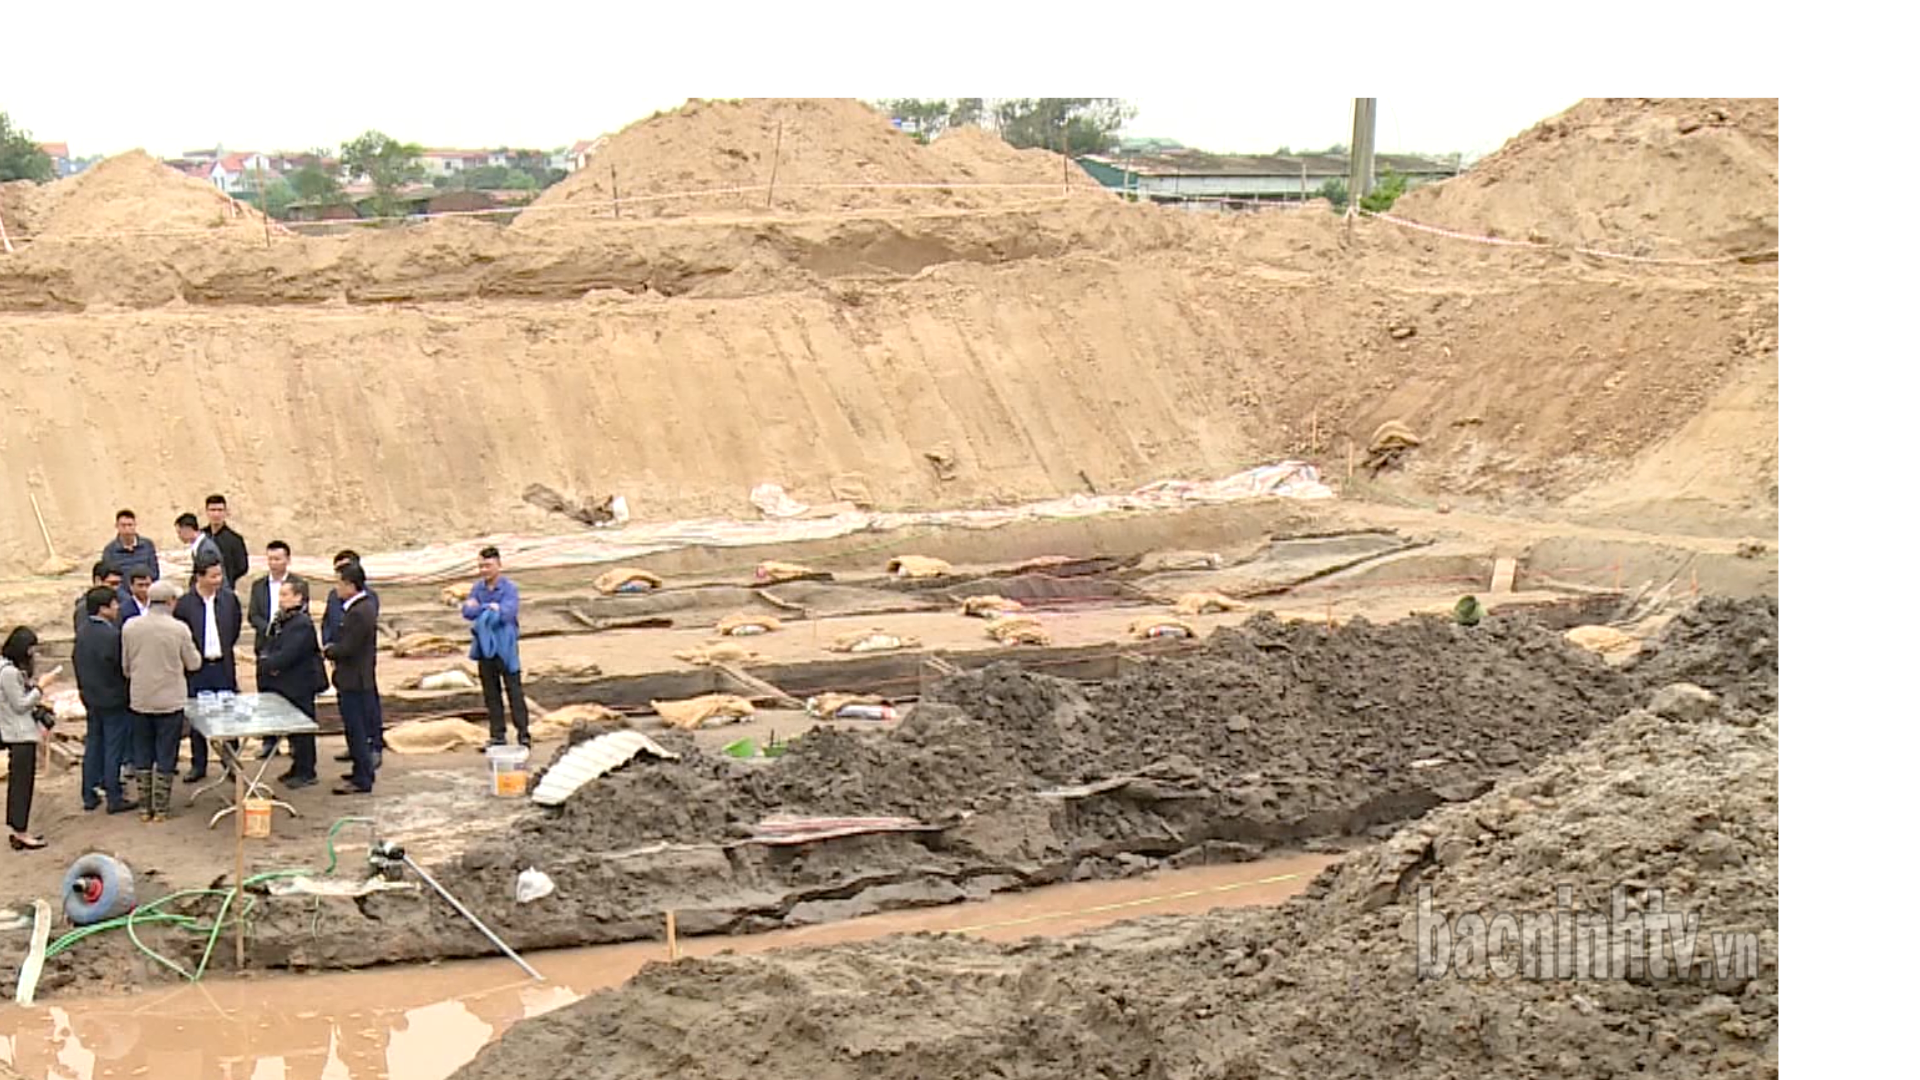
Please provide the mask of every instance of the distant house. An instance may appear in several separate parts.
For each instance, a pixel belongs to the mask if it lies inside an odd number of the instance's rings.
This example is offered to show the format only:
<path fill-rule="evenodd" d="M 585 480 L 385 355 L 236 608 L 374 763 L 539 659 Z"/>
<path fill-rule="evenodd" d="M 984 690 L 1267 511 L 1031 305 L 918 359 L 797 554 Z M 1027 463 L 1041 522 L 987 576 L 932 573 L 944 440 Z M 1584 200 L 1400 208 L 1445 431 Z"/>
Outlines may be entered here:
<path fill-rule="evenodd" d="M 38 144 L 39 148 L 52 162 L 53 172 L 56 179 L 71 176 L 85 169 L 85 164 L 77 160 L 71 155 L 68 144 L 64 142 Z"/>
<path fill-rule="evenodd" d="M 570 172 L 576 172 L 585 168 L 593 156 L 603 148 L 607 140 L 606 136 L 601 136 L 594 139 L 578 141 L 564 153 L 564 164 L 556 166 Z"/>
<path fill-rule="evenodd" d="M 207 167 L 204 178 L 229 195 L 250 194 L 280 175 L 269 156 L 258 152 L 225 153 Z"/>
<path fill-rule="evenodd" d="M 1237 202 L 1298 201 L 1314 198 L 1323 185 L 1334 180 L 1346 181 L 1351 167 L 1345 154 L 1272 155 L 1268 156 L 1212 154 L 1176 146 L 1150 145 L 1164 140 L 1141 141 L 1130 148 L 1125 142 L 1112 154 L 1080 156 L 1077 160 L 1084 170 L 1106 187 L 1157 202 L 1176 202 L 1225 200 Z M 1454 162 L 1407 155 L 1380 154 L 1375 157 L 1375 179 L 1389 171 L 1407 176 L 1410 187 L 1454 176 L 1459 170 Z"/>
<path fill-rule="evenodd" d="M 487 150 L 431 149 L 423 152 L 419 159 L 428 178 L 452 176 L 470 169 L 487 166 L 492 155 Z"/>

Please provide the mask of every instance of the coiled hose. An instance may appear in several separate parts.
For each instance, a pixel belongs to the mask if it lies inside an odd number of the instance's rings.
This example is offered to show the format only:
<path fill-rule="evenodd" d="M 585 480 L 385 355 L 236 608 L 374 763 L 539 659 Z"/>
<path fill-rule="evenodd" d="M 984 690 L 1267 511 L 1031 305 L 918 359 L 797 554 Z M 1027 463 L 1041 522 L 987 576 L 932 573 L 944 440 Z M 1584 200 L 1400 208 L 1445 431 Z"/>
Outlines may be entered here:
<path fill-rule="evenodd" d="M 199 981 L 207 968 L 234 902 L 247 887 L 274 880 L 315 874 L 310 868 L 266 872 L 247 877 L 235 887 L 227 889 L 194 889 L 178 891 L 136 908 L 124 916 L 71 931 L 48 946 L 45 956 L 49 960 L 95 934 L 124 928 L 129 938 L 142 953 L 191 982 Z M 184 928 L 207 938 L 198 963 L 192 971 L 148 947 L 139 937 L 136 926 L 165 924 Z M 160 910 L 177 900 L 205 896 L 221 897 L 221 904 L 211 924 L 198 918 Z M 371 818 L 350 816 L 337 819 L 329 829 L 326 838 L 327 865 L 318 876 L 331 876 L 339 864 L 334 842 L 341 829 L 350 824 L 374 824 Z M 244 923 L 254 904 L 253 898 L 249 898 L 239 914 L 244 934 Z"/>

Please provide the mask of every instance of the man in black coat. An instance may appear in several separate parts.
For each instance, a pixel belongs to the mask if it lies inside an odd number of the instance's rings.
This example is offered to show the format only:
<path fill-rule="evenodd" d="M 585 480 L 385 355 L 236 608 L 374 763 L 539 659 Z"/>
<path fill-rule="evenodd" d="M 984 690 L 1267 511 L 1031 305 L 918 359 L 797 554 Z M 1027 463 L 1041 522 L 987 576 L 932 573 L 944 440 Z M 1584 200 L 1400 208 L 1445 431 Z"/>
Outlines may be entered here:
<path fill-rule="evenodd" d="M 335 664 L 333 683 L 345 729 L 352 771 L 342 776 L 343 784 L 332 789 L 337 796 L 371 793 L 375 777 L 374 749 L 378 731 L 377 640 L 377 620 L 371 603 L 367 602 L 365 570 L 357 563 L 349 562 L 339 567 L 336 589 L 342 600 L 342 617 L 338 633 L 323 651 Z"/>
<path fill-rule="evenodd" d="M 97 583 L 83 598 L 88 618 L 79 630 L 73 650 L 75 675 L 86 716 L 81 793 L 84 811 L 94 811 L 100 804 L 100 793 L 104 791 L 108 814 L 117 814 L 134 809 L 136 804 L 126 799 L 121 777 L 122 764 L 128 759 L 131 730 L 129 683 L 123 668 L 118 615 L 118 599 L 114 589 Z"/>
<path fill-rule="evenodd" d="M 282 595 L 282 586 L 288 579 L 298 579 L 290 570 L 291 547 L 284 541 L 275 539 L 267 545 L 268 574 L 252 583 L 247 610 L 247 622 L 254 632 L 253 645 L 257 661 L 265 649 L 269 629 L 278 613 Z M 259 757 L 263 760 L 271 755 L 278 742 L 277 736 L 263 739 Z M 265 671 L 256 663 L 256 684 Z"/>
<path fill-rule="evenodd" d="M 204 507 L 207 519 L 206 534 L 219 554 L 223 567 L 225 586 L 231 591 L 237 590 L 241 581 L 250 570 L 249 555 L 244 537 L 227 525 L 228 506 L 224 495 L 214 494 L 207 497 Z"/>
<path fill-rule="evenodd" d="M 175 605 L 174 616 L 189 626 L 195 647 L 204 660 L 201 668 L 189 676 L 188 694 L 195 695 L 204 692 L 238 692 L 237 673 L 234 651 L 240 636 L 242 621 L 241 605 L 231 589 L 225 587 L 223 566 L 218 558 L 203 555 L 193 569 L 193 586 Z M 197 730 L 191 733 L 191 769 L 183 781 L 193 783 L 205 779 L 208 763 L 208 747 L 205 739 Z"/>
<path fill-rule="evenodd" d="M 76 600 L 74 616 L 74 629 L 77 640 L 91 615 L 87 608 L 88 601 L 92 588 L 104 585 L 118 593 L 122 590 L 124 583 L 122 572 L 103 560 L 93 566 L 91 583 L 88 590 Z"/>
<path fill-rule="evenodd" d="M 310 596 L 308 583 L 297 577 L 288 577 L 281 583 L 277 608 L 258 655 L 260 691 L 278 693 L 310 719 L 315 717 L 315 697 L 328 686 L 318 635 L 308 611 Z M 307 786 L 317 782 L 315 735 L 291 735 L 292 765 L 279 781 L 290 789 Z"/>

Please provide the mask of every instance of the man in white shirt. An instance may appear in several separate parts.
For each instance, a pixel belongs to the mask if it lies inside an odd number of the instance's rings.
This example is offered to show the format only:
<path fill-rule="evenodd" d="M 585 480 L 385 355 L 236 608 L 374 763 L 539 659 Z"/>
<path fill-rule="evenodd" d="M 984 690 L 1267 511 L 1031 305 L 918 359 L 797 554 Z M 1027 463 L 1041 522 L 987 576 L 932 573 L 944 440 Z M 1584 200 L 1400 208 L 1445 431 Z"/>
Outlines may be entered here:
<path fill-rule="evenodd" d="M 204 691 L 238 691 L 234 652 L 240 635 L 242 620 L 239 600 L 224 584 L 223 568 L 217 558 L 204 558 L 195 566 L 192 587 L 174 606 L 173 616 L 186 624 L 192 634 L 194 646 L 203 658 L 203 665 L 189 677 L 189 692 L 194 695 Z M 192 767 L 184 781 L 192 784 L 205 777 L 208 761 L 208 745 L 203 737 L 194 731 L 190 736 Z"/>

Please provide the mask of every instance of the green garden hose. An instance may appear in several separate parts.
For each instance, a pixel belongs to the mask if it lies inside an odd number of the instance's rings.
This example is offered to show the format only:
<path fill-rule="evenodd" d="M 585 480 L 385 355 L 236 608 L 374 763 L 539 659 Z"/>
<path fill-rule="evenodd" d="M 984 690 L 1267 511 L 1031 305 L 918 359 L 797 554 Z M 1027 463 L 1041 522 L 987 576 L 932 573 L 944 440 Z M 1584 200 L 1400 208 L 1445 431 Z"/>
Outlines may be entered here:
<path fill-rule="evenodd" d="M 96 933 L 124 928 L 129 938 L 142 953 L 191 982 L 201 980 L 210 961 L 234 901 L 247 887 L 279 879 L 313 875 L 315 870 L 298 869 L 266 872 L 247 877 L 235 888 L 181 890 L 140 906 L 124 916 L 71 931 L 49 946 L 45 955 L 49 960 Z M 206 935 L 207 941 L 197 966 L 191 971 L 150 948 L 139 937 L 135 927 L 145 924 L 167 924 L 184 927 L 191 932 Z M 158 910 L 181 898 L 214 895 L 223 899 L 211 925 L 205 924 L 202 919 Z M 339 865 L 335 842 L 339 830 L 350 824 L 374 824 L 370 818 L 351 816 L 337 819 L 329 829 L 325 841 L 327 864 L 318 876 L 331 876 Z M 254 899 L 249 897 L 240 914 L 241 930 L 254 905 Z"/>

